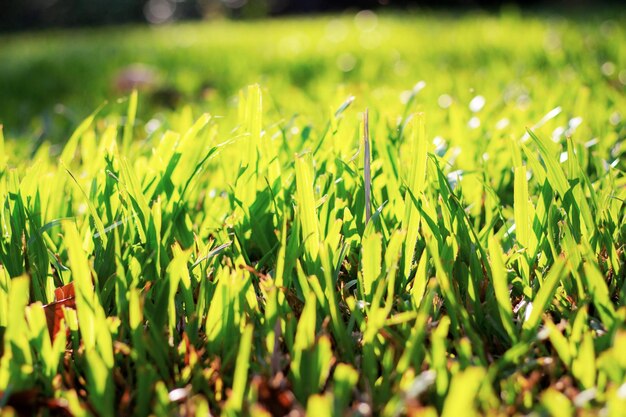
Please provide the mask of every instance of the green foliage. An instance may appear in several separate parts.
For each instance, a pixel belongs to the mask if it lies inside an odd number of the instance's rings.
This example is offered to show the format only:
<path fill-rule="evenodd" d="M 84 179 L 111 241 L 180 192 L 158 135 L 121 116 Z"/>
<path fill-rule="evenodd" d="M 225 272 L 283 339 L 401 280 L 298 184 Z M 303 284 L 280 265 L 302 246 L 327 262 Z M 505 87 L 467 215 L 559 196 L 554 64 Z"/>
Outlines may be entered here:
<path fill-rule="evenodd" d="M 106 105 L 79 123 L 61 150 L 44 141 L 29 156 L 27 144 L 0 131 L 0 408 L 24 412 L 24 396 L 39 406 L 61 407 L 73 415 L 151 415 L 183 414 L 266 415 L 270 412 L 321 415 L 487 415 L 510 414 L 566 415 L 601 412 L 617 416 L 624 407 L 626 291 L 625 270 L 626 179 L 621 148 L 626 130 L 614 108 L 626 108 L 622 81 L 600 74 L 600 57 L 623 69 L 624 29 L 608 25 L 601 30 L 568 21 L 549 26 L 542 19 L 507 16 L 443 22 L 419 18 L 443 38 L 436 46 L 416 40 L 410 19 L 380 18 L 380 30 L 389 29 L 386 47 L 368 52 L 349 29 L 350 42 L 321 51 L 307 46 L 302 53 L 323 73 L 309 85 L 307 100 L 278 76 L 240 91 L 229 106 L 219 103 L 182 106 L 161 115 L 161 126 L 143 120 L 142 94 L 132 93 L 122 106 Z M 253 75 L 257 56 L 231 52 L 220 68 Z M 255 41 L 265 26 L 216 24 L 234 31 L 228 45 Z M 299 79 L 300 58 L 290 55 L 260 64 Z M 355 53 L 357 75 L 339 74 L 333 68 L 340 53 Z M 591 57 L 581 41 L 597 42 L 610 32 L 615 41 Z M 325 31 L 328 20 L 306 23 L 303 33 L 311 38 Z M 297 21 L 269 23 L 271 36 L 280 37 Z M 444 41 L 476 29 L 466 49 Z M 400 95 L 400 87 L 417 74 L 427 81 Z M 61 301 L 54 289 L 71 283 L 76 295 Z M 369 108 L 369 155 L 364 155 L 364 112 Z M 558 48 L 555 36 L 572 47 Z M 373 209 L 368 222 L 366 204 Z"/>

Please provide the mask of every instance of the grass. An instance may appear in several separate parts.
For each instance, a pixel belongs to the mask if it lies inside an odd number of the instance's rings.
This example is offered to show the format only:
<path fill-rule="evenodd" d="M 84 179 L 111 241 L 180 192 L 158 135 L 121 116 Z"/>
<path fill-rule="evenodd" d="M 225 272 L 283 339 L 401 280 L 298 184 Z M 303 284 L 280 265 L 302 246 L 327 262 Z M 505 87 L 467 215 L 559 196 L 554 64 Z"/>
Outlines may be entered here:
<path fill-rule="evenodd" d="M 94 415 L 285 415 L 513 415 L 621 415 L 626 405 L 626 265 L 626 181 L 623 158 L 626 52 L 623 16 L 607 23 L 506 15 L 499 17 L 380 17 L 377 22 L 347 18 L 146 28 L 10 37 L 0 48 L 7 61 L 0 66 L 2 91 L 9 91 L 1 107 L 8 138 L 0 137 L 0 335 L 0 404 L 3 413 Z M 120 65 L 132 58 L 160 68 L 171 85 L 202 84 L 202 77 L 216 77 L 218 95 L 194 100 L 195 86 L 170 111 L 151 101 L 155 92 L 128 95 L 76 120 L 40 114 L 32 108 L 19 115 L 20 90 L 41 74 L 22 73 L 21 68 L 49 68 L 67 89 L 48 98 L 95 110 L 103 97 L 115 98 L 105 85 Z M 333 44 L 332 37 L 344 30 L 346 37 Z M 70 125 L 75 133 L 54 137 Z"/>

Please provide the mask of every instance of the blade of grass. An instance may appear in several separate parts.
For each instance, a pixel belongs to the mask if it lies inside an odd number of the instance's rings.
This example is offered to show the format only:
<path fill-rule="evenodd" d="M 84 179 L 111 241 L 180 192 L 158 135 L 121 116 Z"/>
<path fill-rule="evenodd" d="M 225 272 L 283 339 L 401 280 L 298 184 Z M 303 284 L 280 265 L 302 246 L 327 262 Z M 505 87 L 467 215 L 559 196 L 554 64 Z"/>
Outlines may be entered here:
<path fill-rule="evenodd" d="M 250 366 L 253 335 L 253 328 L 252 324 L 248 324 L 245 328 L 241 338 L 237 358 L 232 391 L 229 401 L 230 408 L 234 411 L 238 413 L 243 410 L 244 402 L 244 397 L 246 392 L 248 373 Z"/>
<path fill-rule="evenodd" d="M 407 231 L 403 261 L 403 276 L 407 279 L 410 274 L 419 230 L 420 218 L 419 210 L 411 203 L 409 195 L 409 190 L 415 198 L 419 198 L 421 193 L 425 188 L 426 184 L 427 141 L 425 133 L 424 120 L 424 115 L 420 113 L 415 116 L 412 120 L 412 129 L 410 155 L 411 164 L 407 184 L 407 195 L 405 195 L 405 212 L 401 227 Z"/>
<path fill-rule="evenodd" d="M 489 239 L 489 251 L 491 263 L 493 286 L 498 305 L 498 309 L 502 323 L 513 344 L 517 343 L 517 336 L 513 320 L 513 308 L 510 300 L 509 285 L 506 268 L 502 256 L 502 249 L 493 235 Z"/>
<path fill-rule="evenodd" d="M 309 157 L 305 155 L 296 157 L 295 165 L 296 179 L 296 200 L 298 204 L 298 216 L 300 220 L 302 231 L 302 235 L 309 262 L 316 260 L 319 249 L 320 239 L 319 223 L 316 214 L 313 183 L 313 175 L 311 171 L 311 167 L 308 161 Z"/>
<path fill-rule="evenodd" d="M 363 127 L 364 149 L 364 176 L 365 198 L 365 223 L 368 224 L 371 217 L 371 164 L 369 128 L 369 110 L 366 109 L 363 116 Z"/>
<path fill-rule="evenodd" d="M 532 304 L 532 310 L 523 324 L 524 331 L 528 333 L 536 328 L 539 324 L 542 316 L 548 307 L 550 302 L 552 299 L 560 280 L 561 280 L 565 271 L 566 262 L 562 258 L 558 258 L 553 265 L 542 283 L 540 288 L 534 298 Z"/>

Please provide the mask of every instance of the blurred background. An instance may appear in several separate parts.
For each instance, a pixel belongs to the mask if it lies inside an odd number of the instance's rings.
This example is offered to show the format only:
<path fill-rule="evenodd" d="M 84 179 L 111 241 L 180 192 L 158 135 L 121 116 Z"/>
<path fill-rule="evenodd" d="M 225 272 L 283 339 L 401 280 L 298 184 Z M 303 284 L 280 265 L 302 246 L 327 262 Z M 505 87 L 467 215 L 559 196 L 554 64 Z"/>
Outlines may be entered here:
<path fill-rule="evenodd" d="M 603 6 L 607 7 L 623 5 L 624 0 L 495 0 L 1 0 L 0 5 L 0 31 L 11 31 L 53 27 L 105 25 L 135 22 L 145 22 L 153 24 L 160 24 L 179 20 L 200 19 L 223 17 L 240 19 L 297 14 L 325 13 L 341 11 L 348 9 L 413 9 L 417 7 L 433 9 L 473 9 L 496 10 L 504 5 L 513 5 L 526 8 L 555 8 L 566 10 Z"/>
<path fill-rule="evenodd" d="M 126 99 L 134 88 L 140 91 L 138 122 L 156 121 L 150 126 L 169 123 L 171 113 L 189 105 L 190 111 L 224 114 L 235 109 L 238 91 L 250 83 L 260 83 L 266 90 L 266 108 L 275 112 L 274 120 L 288 119 L 309 106 L 336 95 L 341 100 L 348 94 L 360 95 L 365 102 L 388 102 L 403 106 L 397 95 L 424 80 L 430 85 L 421 95 L 425 107 L 475 94 L 473 89 L 503 93 L 503 105 L 518 99 L 524 109 L 532 98 L 545 96 L 553 84 L 567 80 L 571 88 L 608 83 L 614 94 L 623 94 L 626 83 L 625 47 L 626 15 L 625 0 L 253 0 L 0 0 L 0 123 L 9 137 L 29 139 L 37 138 L 34 148 L 44 141 L 62 142 L 85 117 L 106 102 L 99 115 L 126 112 Z M 578 62 L 572 48 L 585 50 L 586 62 Z M 328 108 L 320 107 L 317 121 L 326 120 Z M 535 76 L 539 70 L 548 76 L 538 80 Z M 492 79 L 494 73 L 501 74 L 500 81 Z"/>

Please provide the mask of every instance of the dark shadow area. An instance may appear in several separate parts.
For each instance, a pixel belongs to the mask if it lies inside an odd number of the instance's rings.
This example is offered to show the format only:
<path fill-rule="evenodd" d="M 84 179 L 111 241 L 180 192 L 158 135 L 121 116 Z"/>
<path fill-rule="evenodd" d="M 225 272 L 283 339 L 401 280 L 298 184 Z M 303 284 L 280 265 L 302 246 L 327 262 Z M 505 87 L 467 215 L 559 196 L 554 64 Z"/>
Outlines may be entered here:
<path fill-rule="evenodd" d="M 159 24 L 182 20 L 194 20 L 219 17 L 240 19 L 276 16 L 338 12 L 359 9 L 390 10 L 424 8 L 431 10 L 479 10 L 494 11 L 510 5 L 525 9 L 541 8 L 554 9 L 569 12 L 583 9 L 624 7 L 624 2 L 620 0 L 414 0 L 2 0 L 0 4 L 0 32 L 20 31 L 56 27 L 100 26 L 105 25 L 144 22 L 154 24 Z"/>

